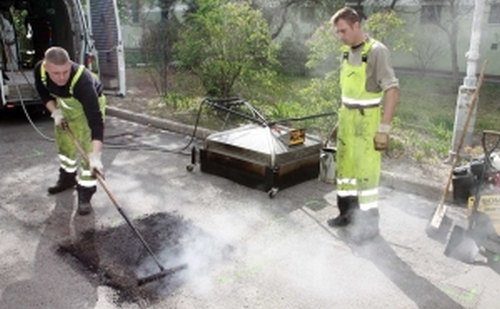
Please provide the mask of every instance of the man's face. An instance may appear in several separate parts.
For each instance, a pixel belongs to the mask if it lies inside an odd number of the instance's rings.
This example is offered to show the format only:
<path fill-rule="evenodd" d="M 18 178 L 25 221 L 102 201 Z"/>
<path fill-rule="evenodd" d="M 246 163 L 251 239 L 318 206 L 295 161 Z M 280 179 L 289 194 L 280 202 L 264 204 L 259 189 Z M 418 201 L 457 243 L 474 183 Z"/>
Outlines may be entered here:
<path fill-rule="evenodd" d="M 52 63 L 46 62 L 45 63 L 45 70 L 48 74 L 50 79 L 58 86 L 62 86 L 66 85 L 69 79 L 71 70 L 71 62 L 69 62 L 63 65 L 57 65 Z"/>
<path fill-rule="evenodd" d="M 339 19 L 335 25 L 334 24 L 334 28 L 335 32 L 339 39 L 343 41 L 343 43 L 349 46 L 353 46 L 356 42 L 355 43 L 356 38 L 357 40 L 359 29 L 360 31 L 359 22 L 355 22 L 351 27 L 348 22 L 343 19 Z"/>

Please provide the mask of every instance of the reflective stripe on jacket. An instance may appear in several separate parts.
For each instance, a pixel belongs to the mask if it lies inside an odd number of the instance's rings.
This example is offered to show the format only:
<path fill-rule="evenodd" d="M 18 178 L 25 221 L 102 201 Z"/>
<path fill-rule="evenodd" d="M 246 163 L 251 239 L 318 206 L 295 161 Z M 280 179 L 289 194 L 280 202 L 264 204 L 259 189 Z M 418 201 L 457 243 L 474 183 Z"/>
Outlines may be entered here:
<path fill-rule="evenodd" d="M 384 92 L 368 92 L 365 87 L 367 76 L 366 77 L 367 56 L 373 44 L 373 40 L 370 39 L 364 44 L 362 54 L 362 62 L 360 66 L 354 66 L 349 64 L 348 57 L 349 51 L 344 48 L 344 54 L 342 64 L 342 70 L 340 78 L 340 82 L 342 91 L 342 103 L 348 107 L 371 107 L 380 105 Z"/>

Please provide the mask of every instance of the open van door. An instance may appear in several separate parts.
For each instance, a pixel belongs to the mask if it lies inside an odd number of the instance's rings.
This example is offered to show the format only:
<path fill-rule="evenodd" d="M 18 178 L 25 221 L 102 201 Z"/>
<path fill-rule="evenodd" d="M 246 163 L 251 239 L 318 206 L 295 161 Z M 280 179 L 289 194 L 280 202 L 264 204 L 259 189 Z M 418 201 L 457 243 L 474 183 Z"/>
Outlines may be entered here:
<path fill-rule="evenodd" d="M 104 87 L 106 93 L 121 96 L 125 96 L 126 92 L 125 67 L 124 51 L 119 18 L 116 0 L 87 0 L 87 16 L 89 20 L 91 40 L 93 44 L 91 48 L 90 54 L 94 56 L 99 69 L 99 76 Z"/>

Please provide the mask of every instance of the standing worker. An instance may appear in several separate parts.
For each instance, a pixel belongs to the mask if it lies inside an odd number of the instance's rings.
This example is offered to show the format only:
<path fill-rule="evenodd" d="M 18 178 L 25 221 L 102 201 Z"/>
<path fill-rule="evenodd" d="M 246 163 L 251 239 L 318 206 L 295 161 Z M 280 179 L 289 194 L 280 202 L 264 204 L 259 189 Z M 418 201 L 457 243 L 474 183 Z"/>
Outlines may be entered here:
<path fill-rule="evenodd" d="M 78 214 L 83 215 L 90 213 L 92 209 L 90 202 L 92 196 L 96 191 L 96 182 L 95 173 L 102 173 L 103 167 L 101 159 L 104 124 L 104 115 L 106 99 L 103 93 L 103 86 L 85 66 L 72 62 L 67 52 L 64 48 L 54 46 L 46 50 L 43 60 L 37 63 L 34 70 L 36 88 L 42 101 L 50 112 L 55 124 L 55 140 L 57 145 L 60 164 L 59 173 L 59 178 L 55 186 L 48 188 L 49 194 L 55 194 L 71 188 L 77 187 L 78 199 Z M 65 129 L 66 127 L 70 129 L 82 147 L 88 154 L 89 162 L 81 161 L 77 177 L 78 157 L 78 150 Z"/>
<path fill-rule="evenodd" d="M 380 42 L 365 35 L 362 30 L 360 17 L 354 9 L 345 7 L 334 14 L 330 21 L 338 37 L 343 42 L 340 79 L 342 98 L 342 104 L 339 110 L 336 161 L 337 205 L 340 212 L 338 216 L 327 221 L 328 225 L 332 227 L 342 227 L 349 226 L 348 230 L 352 240 L 359 243 L 371 240 L 379 234 L 378 188 L 381 170 L 381 151 L 388 149 L 390 125 L 396 106 L 399 94 L 399 83 L 392 67 L 388 48 Z M 384 104 L 382 109 L 382 100 Z"/>

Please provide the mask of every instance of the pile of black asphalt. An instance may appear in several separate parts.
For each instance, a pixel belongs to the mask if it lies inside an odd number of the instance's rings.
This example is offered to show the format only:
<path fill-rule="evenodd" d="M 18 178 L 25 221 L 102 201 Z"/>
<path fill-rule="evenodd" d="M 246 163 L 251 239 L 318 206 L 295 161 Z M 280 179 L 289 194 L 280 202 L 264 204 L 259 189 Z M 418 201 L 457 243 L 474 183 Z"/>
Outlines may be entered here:
<path fill-rule="evenodd" d="M 131 302 L 142 302 L 153 303 L 170 295 L 186 281 L 190 268 L 186 255 L 196 256 L 204 260 L 204 265 L 216 264 L 229 258 L 233 247 L 222 243 L 187 220 L 177 214 L 165 213 L 154 213 L 132 221 L 133 226 L 137 229 L 159 262 L 165 269 L 174 268 L 182 264 L 187 267 L 155 281 L 139 286 L 137 280 L 161 272 L 159 266 L 131 228 L 125 221 L 119 225 L 100 230 L 93 228 L 80 232 L 76 241 L 59 244 L 59 251 L 62 255 L 68 257 L 67 261 L 88 277 L 96 285 L 106 285 L 114 288 L 118 291 L 116 303 Z M 198 275 L 202 269 L 197 268 Z M 207 247 L 211 248 L 208 253 Z"/>

